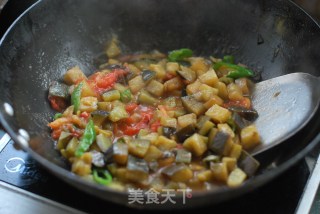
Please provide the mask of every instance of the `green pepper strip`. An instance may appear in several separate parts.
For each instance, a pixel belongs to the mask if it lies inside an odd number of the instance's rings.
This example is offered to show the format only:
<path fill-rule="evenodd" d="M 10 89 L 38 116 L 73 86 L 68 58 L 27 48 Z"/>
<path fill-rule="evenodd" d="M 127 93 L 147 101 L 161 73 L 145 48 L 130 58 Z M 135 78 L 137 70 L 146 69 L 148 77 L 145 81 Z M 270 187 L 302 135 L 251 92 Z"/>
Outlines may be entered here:
<path fill-rule="evenodd" d="M 78 113 L 77 112 L 80 106 L 80 102 L 81 94 L 83 85 L 82 81 L 74 90 L 71 95 L 71 104 L 74 105 L 74 113 Z"/>
<path fill-rule="evenodd" d="M 56 113 L 54 116 L 54 120 L 55 120 L 62 117 L 63 114 L 61 113 Z"/>
<path fill-rule="evenodd" d="M 234 64 L 234 57 L 231 55 L 225 55 L 222 60 L 223 62 L 227 63 Z"/>
<path fill-rule="evenodd" d="M 93 177 L 94 181 L 98 183 L 103 185 L 107 185 L 111 183 L 112 181 L 112 177 L 110 173 L 106 170 L 100 170 L 94 169 L 93 172 Z M 103 176 L 100 176 L 101 175 Z"/>
<path fill-rule="evenodd" d="M 244 67 L 232 64 L 223 62 L 222 61 L 217 63 L 212 67 L 216 70 L 219 70 L 221 68 L 225 68 L 230 70 L 228 74 L 227 75 L 228 78 L 232 78 L 235 79 L 243 77 L 251 77 L 255 74 L 250 69 L 244 68 Z"/>
<path fill-rule="evenodd" d="M 175 50 L 174 50 L 170 52 L 169 53 L 168 57 L 169 61 L 174 62 L 183 60 L 184 58 L 191 57 L 193 55 L 193 51 L 191 49 L 185 48 L 181 48 L 183 49 Z"/>
<path fill-rule="evenodd" d="M 84 133 L 77 148 L 75 152 L 75 155 L 78 157 L 82 156 L 84 152 L 88 150 L 92 143 L 95 141 L 96 135 L 93 121 L 90 118 L 90 120 L 86 126 Z"/>
<path fill-rule="evenodd" d="M 131 93 L 130 89 L 127 89 L 123 91 L 120 93 L 120 99 L 121 101 L 126 103 L 130 101 L 131 101 L 132 94 Z"/>

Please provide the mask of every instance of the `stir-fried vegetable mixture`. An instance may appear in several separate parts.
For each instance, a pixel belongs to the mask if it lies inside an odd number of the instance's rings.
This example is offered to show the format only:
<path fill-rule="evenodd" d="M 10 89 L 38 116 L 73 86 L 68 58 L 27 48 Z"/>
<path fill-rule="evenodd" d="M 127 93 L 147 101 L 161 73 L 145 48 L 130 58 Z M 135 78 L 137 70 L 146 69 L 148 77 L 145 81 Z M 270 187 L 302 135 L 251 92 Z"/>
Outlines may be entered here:
<path fill-rule="evenodd" d="M 252 122 L 258 115 L 252 107 L 250 99 L 250 89 L 252 84 L 249 78 L 253 76 L 253 72 L 241 64 L 236 64 L 232 56 L 226 56 L 221 59 L 194 56 L 193 51 L 187 48 L 171 51 L 166 55 L 156 51 L 146 54 L 122 55 L 116 39 L 112 40 L 106 52 L 109 59 L 98 71 L 88 77 L 77 67 L 72 68 L 65 73 L 63 83 L 53 82 L 49 89 L 49 99 L 53 108 L 59 112 L 49 126 L 52 130 L 52 136 L 57 142 L 56 147 L 71 164 L 71 171 L 96 183 L 123 190 L 132 187 L 161 189 L 166 188 L 177 188 L 208 189 L 218 185 L 226 185 L 230 187 L 237 187 L 254 174 L 260 165 L 248 152 L 260 143 L 259 134 Z"/>

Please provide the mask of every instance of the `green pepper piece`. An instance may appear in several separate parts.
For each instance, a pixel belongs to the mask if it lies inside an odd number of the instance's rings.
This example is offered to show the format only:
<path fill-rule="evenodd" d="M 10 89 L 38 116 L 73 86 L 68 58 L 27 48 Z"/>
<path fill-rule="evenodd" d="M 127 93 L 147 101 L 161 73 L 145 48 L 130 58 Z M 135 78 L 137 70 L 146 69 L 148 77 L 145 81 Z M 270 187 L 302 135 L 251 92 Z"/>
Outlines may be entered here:
<path fill-rule="evenodd" d="M 55 120 L 62 117 L 63 114 L 61 113 L 56 113 L 54 116 L 54 120 Z"/>
<path fill-rule="evenodd" d="M 234 64 L 234 57 L 231 55 L 225 55 L 222 60 L 223 62 L 227 63 Z"/>
<path fill-rule="evenodd" d="M 88 150 L 92 143 L 95 141 L 96 135 L 93 121 L 90 118 L 90 120 L 86 126 L 84 133 L 76 150 L 75 155 L 78 157 L 82 156 L 84 152 Z"/>
<path fill-rule="evenodd" d="M 125 103 L 127 103 L 131 101 L 132 95 L 130 89 L 127 89 L 123 91 L 120 93 L 120 100 Z"/>
<path fill-rule="evenodd" d="M 245 77 L 252 77 L 254 74 L 252 70 L 248 69 L 238 65 L 228 63 L 221 61 L 222 62 L 215 63 L 213 67 L 215 70 L 219 70 L 221 68 L 225 68 L 229 70 L 230 70 L 228 74 L 227 75 L 228 78 L 232 78 L 235 79 Z"/>
<path fill-rule="evenodd" d="M 234 120 L 235 119 L 230 118 L 226 121 L 227 123 L 231 128 L 235 133 L 236 128 L 236 124 Z"/>
<path fill-rule="evenodd" d="M 99 169 L 94 169 L 93 172 L 93 177 L 94 181 L 98 183 L 103 185 L 107 185 L 111 183 L 112 181 L 112 177 L 110 173 L 106 170 L 101 170 L 103 169 L 97 170 Z"/>
<path fill-rule="evenodd" d="M 80 101 L 81 95 L 83 84 L 82 82 L 78 84 L 78 85 L 74 90 L 71 95 L 71 104 L 74 105 L 74 113 L 78 113 L 77 112 L 80 106 Z"/>
<path fill-rule="evenodd" d="M 168 57 L 169 61 L 174 62 L 182 60 L 185 58 L 190 57 L 193 55 L 193 51 L 191 49 L 185 48 L 181 48 L 183 49 L 175 50 L 174 50 L 170 52 L 169 53 Z"/>

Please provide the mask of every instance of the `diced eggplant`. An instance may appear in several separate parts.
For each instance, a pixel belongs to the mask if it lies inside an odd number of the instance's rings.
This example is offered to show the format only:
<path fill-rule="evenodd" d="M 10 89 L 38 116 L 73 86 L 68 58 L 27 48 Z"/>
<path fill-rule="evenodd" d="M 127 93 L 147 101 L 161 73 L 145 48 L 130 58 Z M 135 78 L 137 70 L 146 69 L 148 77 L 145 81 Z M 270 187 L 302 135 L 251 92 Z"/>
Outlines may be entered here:
<path fill-rule="evenodd" d="M 231 116 L 231 112 L 227 109 L 216 104 L 215 104 L 207 110 L 205 114 L 205 115 L 210 117 L 214 122 L 219 123 L 225 123 Z"/>
<path fill-rule="evenodd" d="M 104 153 L 104 159 L 105 163 L 113 163 L 114 161 L 113 157 L 114 155 L 114 148 L 113 150 L 114 145 L 110 146 Z"/>
<path fill-rule="evenodd" d="M 228 178 L 228 172 L 227 165 L 224 163 L 220 163 L 210 162 L 210 168 L 212 172 L 212 178 L 217 181 L 222 182 L 226 182 Z"/>
<path fill-rule="evenodd" d="M 77 138 L 75 137 L 73 137 L 69 142 L 65 150 L 67 158 L 75 156 L 75 152 L 79 144 L 79 142 Z"/>
<path fill-rule="evenodd" d="M 143 159 L 137 158 L 133 156 L 129 155 L 128 157 L 127 168 L 129 170 L 136 171 L 140 171 L 146 173 L 150 172 L 149 171 L 148 163 Z"/>
<path fill-rule="evenodd" d="M 180 143 L 184 142 L 184 140 L 193 135 L 196 131 L 196 129 L 194 125 L 189 125 L 185 127 L 176 132 L 176 135 Z"/>
<path fill-rule="evenodd" d="M 104 156 L 101 152 L 98 152 L 94 150 L 92 151 L 91 152 L 92 160 L 92 164 L 97 167 L 103 167 L 105 165 Z"/>
<path fill-rule="evenodd" d="M 191 163 L 191 160 L 192 156 L 191 152 L 189 152 L 183 149 L 179 149 L 178 151 L 177 149 L 176 162 L 179 163 L 187 163 L 187 164 Z"/>
<path fill-rule="evenodd" d="M 166 117 L 162 117 L 160 120 L 161 127 L 162 126 L 170 127 L 172 128 L 176 128 L 177 126 L 177 120 L 176 118 Z"/>
<path fill-rule="evenodd" d="M 151 80 L 148 84 L 146 88 L 146 90 L 155 96 L 158 97 L 162 96 L 164 92 L 164 85 L 160 82 L 156 80 Z"/>
<path fill-rule="evenodd" d="M 209 148 L 214 152 L 220 155 L 222 155 L 224 151 L 226 145 L 229 138 L 229 135 L 223 132 L 219 131 L 214 137 L 212 142 L 209 142 Z"/>
<path fill-rule="evenodd" d="M 197 77 L 195 72 L 189 68 L 184 66 L 181 66 L 181 70 L 178 70 L 177 73 L 183 78 L 191 82 L 194 82 L 195 81 Z"/>
<path fill-rule="evenodd" d="M 202 126 L 208 121 L 210 121 L 210 117 L 209 117 L 205 115 L 204 115 L 200 117 L 199 118 L 197 122 L 196 127 L 197 129 L 201 129 Z"/>
<path fill-rule="evenodd" d="M 254 175 L 258 169 L 260 165 L 260 163 L 253 157 L 248 153 L 246 151 L 242 150 L 242 152 L 238 162 L 239 168 L 240 168 L 250 177 Z"/>
<path fill-rule="evenodd" d="M 149 162 L 156 161 L 163 156 L 163 152 L 155 146 L 154 145 L 150 145 L 146 154 L 144 157 L 145 160 Z"/>
<path fill-rule="evenodd" d="M 51 96 L 55 97 L 59 97 L 65 99 L 67 99 L 69 96 L 69 88 L 66 84 L 60 83 L 56 81 L 55 81 L 51 82 L 51 83 L 49 87 L 49 97 Z"/>
<path fill-rule="evenodd" d="M 119 100 L 120 98 L 120 92 L 117 90 L 111 90 L 109 91 L 108 91 L 102 94 L 102 99 L 106 102 L 110 102 L 115 100 Z"/>
<path fill-rule="evenodd" d="M 209 117 L 205 115 L 199 118 L 196 126 L 198 130 L 198 133 L 205 136 L 206 135 L 207 135 L 210 130 L 215 126 L 214 123 L 213 124 L 210 120 L 210 117 Z"/>
<path fill-rule="evenodd" d="M 120 120 L 128 117 L 129 116 L 124 107 L 122 106 L 115 106 L 110 113 L 109 118 L 112 122 L 116 122 Z"/>
<path fill-rule="evenodd" d="M 180 128 L 187 127 L 185 126 L 192 125 L 196 125 L 197 121 L 197 117 L 196 114 L 192 113 L 188 114 L 186 114 L 182 116 L 178 117 L 178 124 Z"/>
<path fill-rule="evenodd" d="M 169 138 L 175 134 L 176 133 L 176 129 L 171 127 L 163 127 L 163 135 L 168 138 Z"/>
<path fill-rule="evenodd" d="M 258 116 L 258 114 L 256 110 L 252 109 L 248 109 L 241 107 L 235 106 L 232 106 L 228 107 L 228 109 L 239 114 L 240 116 L 249 121 L 254 121 Z"/>
<path fill-rule="evenodd" d="M 158 101 L 158 99 L 154 98 L 151 94 L 144 90 L 142 90 L 139 95 L 138 98 L 139 103 L 144 104 L 151 105 L 155 105 L 153 106 L 157 105 Z"/>
<path fill-rule="evenodd" d="M 216 155 L 209 155 L 202 160 L 204 162 L 220 162 L 221 157 Z"/>
<path fill-rule="evenodd" d="M 106 65 L 102 67 L 105 69 L 111 70 L 120 69 L 125 69 L 125 67 L 119 64 L 106 64 Z"/>
<path fill-rule="evenodd" d="M 150 170 L 154 172 L 156 172 L 158 170 L 159 166 L 158 162 L 156 161 L 151 161 L 151 163 L 150 161 L 148 165 Z"/>
<path fill-rule="evenodd" d="M 99 126 L 108 118 L 109 114 L 109 112 L 102 110 L 98 110 L 91 112 L 91 115 L 94 122 L 94 124 Z"/>
<path fill-rule="evenodd" d="M 128 157 L 128 148 L 127 144 L 121 142 L 117 142 L 113 144 L 113 158 L 115 162 L 121 165 L 125 165 L 127 163 Z"/>
<path fill-rule="evenodd" d="M 178 61 L 178 62 L 181 66 L 190 67 L 191 65 L 192 64 L 188 61 L 181 60 L 183 61 Z"/>
<path fill-rule="evenodd" d="M 130 141 L 129 140 L 128 147 L 129 153 L 137 157 L 142 158 L 145 156 L 148 150 L 150 145 L 150 141 L 141 139 L 135 139 Z"/>
<path fill-rule="evenodd" d="M 72 137 L 71 133 L 62 131 L 58 140 L 57 147 L 57 149 L 61 150 L 62 149 L 66 148 L 67 144 L 70 140 Z"/>
<path fill-rule="evenodd" d="M 150 81 L 156 77 L 156 73 L 155 71 L 147 70 L 143 70 L 141 73 L 142 78 L 145 83 L 146 81 L 146 83 Z"/>
<path fill-rule="evenodd" d="M 241 185 L 245 180 L 247 176 L 240 168 L 237 168 L 232 171 L 231 172 L 229 176 L 227 181 L 227 185 L 230 187 L 236 187 Z"/>
<path fill-rule="evenodd" d="M 240 116 L 239 113 L 233 112 L 232 117 L 233 118 L 231 118 L 236 126 L 236 128 L 240 129 L 240 130 L 249 125 L 249 122 Z"/>
<path fill-rule="evenodd" d="M 197 132 L 190 137 L 185 140 L 183 144 L 183 148 L 184 148 L 189 151 L 195 156 L 198 157 L 202 155 L 206 152 L 208 148 L 207 147 L 207 138 L 198 134 Z"/>
<path fill-rule="evenodd" d="M 260 136 L 257 129 L 255 125 L 250 125 L 241 130 L 240 134 L 241 144 L 245 150 L 250 150 L 254 148 L 260 144 L 261 143 Z"/>
<path fill-rule="evenodd" d="M 111 138 L 106 136 L 105 135 L 101 133 L 102 134 L 97 135 L 96 138 L 96 142 L 99 148 L 103 153 L 107 151 L 112 144 Z"/>
<path fill-rule="evenodd" d="M 193 176 L 192 170 L 190 168 L 183 164 L 174 164 L 165 168 L 162 172 L 165 175 L 169 177 L 172 181 L 177 182 L 185 182 L 191 179 Z"/>
<path fill-rule="evenodd" d="M 177 144 L 175 140 L 170 139 L 163 136 L 159 136 L 154 144 L 156 147 L 163 151 L 169 150 L 175 148 L 176 148 Z"/>
<path fill-rule="evenodd" d="M 186 168 L 186 165 L 182 164 L 174 164 L 172 165 L 167 167 L 161 172 L 164 174 L 170 177 L 178 171 L 180 171 L 182 169 Z"/>
<path fill-rule="evenodd" d="M 191 96 L 186 96 L 181 98 L 183 106 L 185 107 L 188 112 L 194 113 L 199 116 L 199 115 L 203 114 L 206 110 L 204 106 L 201 102 L 199 102 L 194 98 Z"/>

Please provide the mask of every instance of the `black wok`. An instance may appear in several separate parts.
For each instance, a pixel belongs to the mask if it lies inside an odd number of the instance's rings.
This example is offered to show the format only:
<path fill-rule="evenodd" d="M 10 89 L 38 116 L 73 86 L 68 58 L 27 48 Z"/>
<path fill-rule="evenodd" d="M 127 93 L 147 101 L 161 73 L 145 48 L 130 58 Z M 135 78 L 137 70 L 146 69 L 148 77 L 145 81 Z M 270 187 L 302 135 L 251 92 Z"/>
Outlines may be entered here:
<path fill-rule="evenodd" d="M 98 64 L 105 60 L 103 54 L 105 44 L 113 34 L 117 34 L 126 51 L 148 50 L 159 49 L 165 52 L 176 48 L 187 47 L 193 49 L 197 55 L 212 55 L 220 57 L 226 54 L 231 54 L 242 63 L 246 64 L 259 73 L 262 80 L 293 72 L 305 72 L 318 76 L 320 75 L 320 28 L 311 18 L 291 2 L 275 0 L 217 0 L 213 1 L 197 0 L 136 0 L 82 1 L 60 0 L 54 1 L 44 0 L 36 3 L 17 20 L 1 40 L 0 51 L 0 119 L 3 126 L 15 141 L 19 143 L 30 155 L 55 175 L 70 184 L 102 199 L 129 206 L 127 193 L 116 192 L 107 188 L 86 182 L 69 171 L 69 167 L 56 150 L 47 125 L 54 114 L 46 99 L 47 91 L 50 81 L 59 79 L 69 67 L 78 65 L 88 74 L 94 72 Z M 211 191 L 194 193 L 192 198 L 184 205 L 167 203 L 165 207 L 154 204 L 142 205 L 151 208 L 189 207 L 215 203 L 233 198 L 259 187 L 279 175 L 307 154 L 319 141 L 320 120 L 318 112 L 308 125 L 285 143 L 257 157 L 263 163 L 260 172 L 241 187 L 234 189 L 223 188 Z M 12 116 L 10 106 L 15 110 Z"/>

